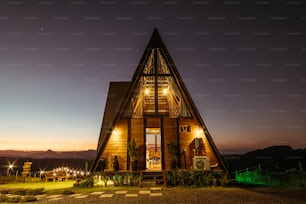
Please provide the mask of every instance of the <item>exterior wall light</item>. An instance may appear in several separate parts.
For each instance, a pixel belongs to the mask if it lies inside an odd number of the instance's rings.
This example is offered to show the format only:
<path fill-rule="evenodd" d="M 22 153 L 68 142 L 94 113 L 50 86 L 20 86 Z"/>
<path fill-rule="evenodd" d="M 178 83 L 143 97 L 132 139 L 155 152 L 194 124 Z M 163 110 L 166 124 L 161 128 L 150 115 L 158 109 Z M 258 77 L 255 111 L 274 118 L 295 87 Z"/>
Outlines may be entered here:
<path fill-rule="evenodd" d="M 146 88 L 144 91 L 145 96 L 146 95 L 149 95 L 150 91 L 149 88 Z"/>
<path fill-rule="evenodd" d="M 112 133 L 113 135 L 118 136 L 119 135 L 119 131 L 117 130 L 113 130 Z"/>
<path fill-rule="evenodd" d="M 164 88 L 163 91 L 163 95 L 167 95 L 168 93 L 168 88 Z"/>
<path fill-rule="evenodd" d="M 203 130 L 201 129 L 197 129 L 195 132 L 195 138 L 201 138 L 203 135 Z"/>

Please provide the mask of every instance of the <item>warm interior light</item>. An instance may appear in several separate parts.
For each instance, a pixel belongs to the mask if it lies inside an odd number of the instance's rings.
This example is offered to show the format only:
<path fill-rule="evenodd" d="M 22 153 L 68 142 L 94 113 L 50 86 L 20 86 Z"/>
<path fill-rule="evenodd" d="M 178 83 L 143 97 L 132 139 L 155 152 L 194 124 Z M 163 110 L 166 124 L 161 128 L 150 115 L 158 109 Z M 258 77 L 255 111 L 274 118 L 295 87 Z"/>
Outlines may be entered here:
<path fill-rule="evenodd" d="M 203 134 L 203 130 L 201 129 L 197 129 L 195 132 L 195 138 L 201 138 Z"/>
<path fill-rule="evenodd" d="M 146 88 L 144 91 L 145 95 L 149 95 L 150 91 L 149 92 L 149 88 Z"/>
<path fill-rule="evenodd" d="M 168 88 L 164 88 L 163 91 L 163 95 L 167 95 L 168 93 Z"/>
<path fill-rule="evenodd" d="M 118 134 L 119 136 L 119 131 L 118 130 L 114 130 L 113 129 L 112 134 L 117 136 Z"/>
<path fill-rule="evenodd" d="M 203 130 L 201 129 L 199 129 L 197 130 L 196 131 L 197 134 L 202 134 L 203 132 Z"/>

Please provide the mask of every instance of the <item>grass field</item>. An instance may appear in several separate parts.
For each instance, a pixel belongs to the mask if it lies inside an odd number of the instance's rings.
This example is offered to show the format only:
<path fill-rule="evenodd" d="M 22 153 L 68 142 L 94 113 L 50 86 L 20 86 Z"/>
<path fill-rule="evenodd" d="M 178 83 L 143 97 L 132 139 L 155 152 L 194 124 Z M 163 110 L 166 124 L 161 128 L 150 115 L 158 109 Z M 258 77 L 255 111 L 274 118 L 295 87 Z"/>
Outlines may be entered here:
<path fill-rule="evenodd" d="M 139 188 L 137 187 L 128 187 L 122 186 L 116 187 L 112 186 L 106 187 L 98 186 L 91 188 L 87 188 L 73 187 L 74 182 L 76 181 L 65 181 L 61 182 L 41 182 L 29 183 L 25 183 L 19 182 L 21 183 L 16 183 L 0 184 L 0 190 L 3 189 L 34 189 L 43 188 L 47 195 L 48 194 L 61 194 L 64 192 L 63 191 L 67 190 L 71 191 L 75 193 L 90 193 L 96 191 L 102 191 L 108 190 L 106 191 L 119 190 L 128 190 L 126 189 L 133 190 Z"/>
<path fill-rule="evenodd" d="M 0 188 L 19 188 L 30 189 L 43 188 L 46 190 L 51 190 L 60 189 L 71 188 L 75 182 L 76 181 L 65 181 L 61 182 L 46 182 L 28 183 L 14 183 L 2 184 L 1 183 Z"/>

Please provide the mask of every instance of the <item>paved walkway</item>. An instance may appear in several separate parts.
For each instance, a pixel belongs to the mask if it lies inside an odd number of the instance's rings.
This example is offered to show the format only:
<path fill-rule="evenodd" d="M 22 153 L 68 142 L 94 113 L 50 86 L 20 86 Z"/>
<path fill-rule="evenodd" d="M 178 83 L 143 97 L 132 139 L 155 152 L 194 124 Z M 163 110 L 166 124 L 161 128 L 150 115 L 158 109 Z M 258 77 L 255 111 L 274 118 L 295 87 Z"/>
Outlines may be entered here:
<path fill-rule="evenodd" d="M 90 200 L 102 200 L 106 198 L 121 197 L 136 197 L 140 196 L 157 197 L 161 197 L 162 195 L 162 188 L 160 187 L 151 187 L 150 189 L 146 190 L 141 190 L 121 191 L 101 191 L 89 193 L 83 193 L 68 195 L 42 195 L 36 196 L 39 202 L 43 202 L 48 201 L 48 202 L 52 201 L 71 200 L 79 200 L 86 199 L 90 198 Z"/>
<path fill-rule="evenodd" d="M 210 204 L 214 203 L 223 204 L 280 204 L 306 204 L 306 190 L 298 191 L 289 191 L 271 192 L 264 190 L 260 191 L 249 189 L 235 188 L 204 188 L 200 189 L 178 188 L 170 188 L 152 187 L 154 188 L 123 190 L 105 190 L 88 193 L 83 193 L 68 195 L 45 195 L 37 196 L 38 200 L 35 204 L 88 204 L 86 203 L 95 204 L 128 204 L 132 203 L 141 204 L 199 204 L 205 203 Z"/>

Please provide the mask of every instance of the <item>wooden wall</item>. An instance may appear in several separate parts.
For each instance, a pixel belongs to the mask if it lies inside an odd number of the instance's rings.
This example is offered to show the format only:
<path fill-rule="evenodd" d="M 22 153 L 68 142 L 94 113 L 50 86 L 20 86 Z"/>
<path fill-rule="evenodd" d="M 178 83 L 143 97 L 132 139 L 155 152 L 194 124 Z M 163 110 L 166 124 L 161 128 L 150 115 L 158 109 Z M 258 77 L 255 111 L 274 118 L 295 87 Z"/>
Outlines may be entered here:
<path fill-rule="evenodd" d="M 164 118 L 164 151 L 165 155 L 164 156 L 165 166 L 165 170 L 170 170 L 171 168 L 171 159 L 168 148 L 168 144 L 172 142 L 176 145 L 177 145 L 177 138 L 176 129 L 177 131 L 176 119 L 174 118 Z"/>
<path fill-rule="evenodd" d="M 193 141 L 194 139 L 194 135 L 193 133 L 195 126 L 196 128 L 198 124 L 192 119 L 185 119 L 181 118 L 179 122 L 179 125 L 182 126 L 190 126 L 191 128 L 191 132 L 181 132 L 180 130 L 180 152 L 184 151 L 185 149 L 186 163 L 187 169 L 190 169 L 192 165 L 192 157 L 193 159 L 192 149 L 190 149 L 190 145 Z M 181 164 L 183 168 L 184 166 L 184 161 L 182 156 L 181 158 Z"/>
<path fill-rule="evenodd" d="M 194 144 L 193 146 L 195 137 L 200 137 L 204 143 L 204 147 L 206 156 L 209 157 L 211 165 L 215 165 L 217 162 L 218 164 L 217 159 L 215 154 L 214 154 L 213 150 L 208 141 L 203 131 L 201 131 L 201 127 L 199 123 L 193 119 L 181 118 L 179 122 L 180 126 L 190 126 L 191 130 L 191 132 L 180 132 L 180 149 L 181 153 L 185 148 L 186 160 L 187 168 L 190 169 L 193 164 L 192 163 L 192 159 L 194 156 L 194 150 L 193 152 Z M 181 166 L 184 167 L 184 163 L 183 156 L 181 158 Z"/>
<path fill-rule="evenodd" d="M 218 163 L 217 159 L 203 131 L 198 131 L 202 129 L 201 128 L 199 123 L 193 119 L 187 118 L 179 118 L 179 125 L 177 128 L 177 122 L 175 118 L 163 118 L 163 131 L 161 130 L 164 134 L 164 155 L 162 155 L 164 162 L 164 170 L 171 170 L 171 162 L 170 156 L 167 145 L 172 141 L 176 146 L 178 143 L 177 139 L 177 135 L 179 132 L 180 148 L 180 154 L 185 150 L 186 162 L 186 166 L 189 170 L 192 166 L 192 159 L 194 155 L 193 148 L 194 150 L 194 142 L 195 136 L 201 137 L 204 143 L 205 154 L 210 158 L 211 165 Z M 113 133 L 110 138 L 103 153 L 102 157 L 106 157 L 108 159 L 110 155 L 117 155 L 119 162 L 119 170 L 127 170 L 127 153 L 128 131 L 128 119 L 121 119 L 118 123 L 115 128 L 116 134 Z M 145 155 L 145 128 L 161 128 L 161 118 L 133 118 L 131 121 L 131 133 L 130 137 L 135 139 L 137 145 L 138 151 L 138 160 L 139 158 L 138 167 L 139 170 L 145 170 L 145 166 L 146 160 Z M 190 126 L 190 131 L 178 131 L 180 126 Z M 181 167 L 184 168 L 185 164 L 184 158 L 183 154 L 180 159 Z"/>
<path fill-rule="evenodd" d="M 138 169 L 143 169 L 144 164 L 145 160 L 144 149 L 145 144 L 144 143 L 144 119 L 142 118 L 132 118 L 131 121 L 131 139 L 135 138 L 138 155 Z"/>
<path fill-rule="evenodd" d="M 126 170 L 126 165 L 127 159 L 126 154 L 127 156 L 127 151 L 128 127 L 128 123 L 127 119 L 121 119 L 117 124 L 114 129 L 116 131 L 113 131 L 102 155 L 102 157 L 106 157 L 107 161 L 107 169 L 109 166 L 109 157 L 112 155 L 117 155 L 119 162 L 119 170 Z"/>

